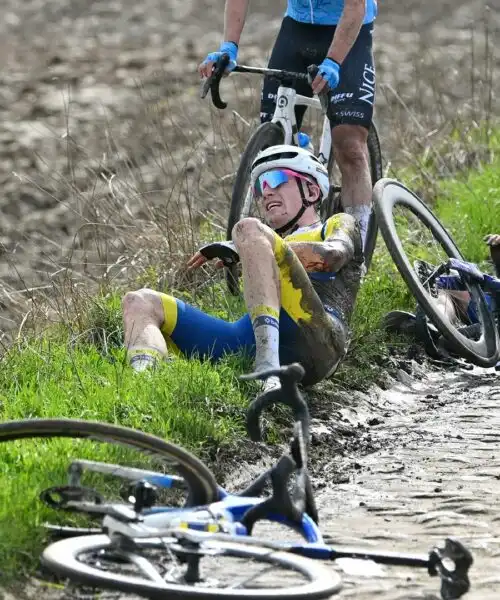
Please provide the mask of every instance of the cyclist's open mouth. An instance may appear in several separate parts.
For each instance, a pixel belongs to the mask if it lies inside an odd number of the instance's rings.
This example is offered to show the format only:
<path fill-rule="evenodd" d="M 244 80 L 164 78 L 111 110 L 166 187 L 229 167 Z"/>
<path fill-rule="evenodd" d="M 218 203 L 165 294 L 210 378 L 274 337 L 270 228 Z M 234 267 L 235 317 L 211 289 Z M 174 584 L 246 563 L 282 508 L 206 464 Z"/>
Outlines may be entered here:
<path fill-rule="evenodd" d="M 281 205 L 281 203 L 276 201 L 272 201 L 268 203 L 267 203 L 265 207 L 266 212 L 268 212 L 274 208 L 276 207 L 280 207 Z"/>

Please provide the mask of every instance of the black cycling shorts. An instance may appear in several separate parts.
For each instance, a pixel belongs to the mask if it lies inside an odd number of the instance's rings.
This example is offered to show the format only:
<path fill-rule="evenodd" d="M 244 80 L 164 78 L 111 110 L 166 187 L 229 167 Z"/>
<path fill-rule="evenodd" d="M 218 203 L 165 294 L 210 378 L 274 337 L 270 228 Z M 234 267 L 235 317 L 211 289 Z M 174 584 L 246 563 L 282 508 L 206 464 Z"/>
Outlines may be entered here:
<path fill-rule="evenodd" d="M 339 84 L 333 92 L 332 103 L 334 107 L 335 119 L 332 124 L 356 124 L 369 128 L 372 120 L 375 95 L 375 72 L 372 48 L 373 22 L 362 26 L 357 39 L 341 66 Z M 324 60 L 331 44 L 336 26 L 307 24 L 298 22 L 289 17 L 285 17 L 274 46 L 269 63 L 269 68 L 280 69 L 306 73 L 309 65 L 314 64 L 318 65 Z M 279 82 L 265 77 L 262 91 L 261 104 L 261 122 L 271 120 L 274 113 L 277 91 Z M 312 90 L 308 83 L 298 81 L 295 88 L 299 94 L 312 97 Z M 298 128 L 300 128 L 306 107 L 295 107 Z"/>

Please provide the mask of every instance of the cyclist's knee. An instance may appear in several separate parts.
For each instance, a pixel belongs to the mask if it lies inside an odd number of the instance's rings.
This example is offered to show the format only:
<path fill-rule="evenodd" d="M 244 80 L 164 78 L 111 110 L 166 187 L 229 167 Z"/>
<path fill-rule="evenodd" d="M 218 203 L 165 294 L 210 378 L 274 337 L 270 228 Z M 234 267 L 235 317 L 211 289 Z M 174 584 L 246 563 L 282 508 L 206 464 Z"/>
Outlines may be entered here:
<path fill-rule="evenodd" d="M 259 219 L 252 217 L 247 217 L 236 223 L 232 230 L 232 239 L 236 244 L 241 243 L 259 236 L 263 236 L 266 234 L 265 227 Z"/>
<path fill-rule="evenodd" d="M 253 254 L 257 251 L 261 251 L 265 253 L 266 251 L 273 252 L 274 244 L 274 238 L 276 235 L 271 229 L 262 223 L 259 219 L 249 217 L 239 221 L 234 227 L 232 231 L 232 239 L 236 246 L 240 255 L 244 257 L 245 253 Z"/>
<path fill-rule="evenodd" d="M 159 325 L 163 322 L 163 312 L 161 299 L 159 293 L 151 289 L 144 288 L 139 290 L 125 293 L 122 302 L 122 308 L 124 321 L 133 320 L 139 317 L 143 320 L 148 320 Z"/>
<path fill-rule="evenodd" d="M 345 125 L 339 127 L 334 130 L 334 147 L 336 158 L 340 165 L 351 166 L 358 166 L 367 162 L 367 132 L 364 128 L 357 126 L 351 126 Z"/>

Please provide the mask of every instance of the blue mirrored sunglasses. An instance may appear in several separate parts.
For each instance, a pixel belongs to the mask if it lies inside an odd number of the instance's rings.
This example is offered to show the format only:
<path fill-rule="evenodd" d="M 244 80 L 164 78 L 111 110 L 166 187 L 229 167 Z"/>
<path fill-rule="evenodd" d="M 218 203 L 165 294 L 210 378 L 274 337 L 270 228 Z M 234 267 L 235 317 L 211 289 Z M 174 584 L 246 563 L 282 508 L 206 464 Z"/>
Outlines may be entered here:
<path fill-rule="evenodd" d="M 254 187 L 254 193 L 256 197 L 262 197 L 264 190 L 268 187 L 275 189 L 281 185 L 289 181 L 291 177 L 302 179 L 309 182 L 311 180 L 302 174 L 289 169 L 276 169 L 274 170 L 268 171 L 260 175 L 256 180 Z"/>

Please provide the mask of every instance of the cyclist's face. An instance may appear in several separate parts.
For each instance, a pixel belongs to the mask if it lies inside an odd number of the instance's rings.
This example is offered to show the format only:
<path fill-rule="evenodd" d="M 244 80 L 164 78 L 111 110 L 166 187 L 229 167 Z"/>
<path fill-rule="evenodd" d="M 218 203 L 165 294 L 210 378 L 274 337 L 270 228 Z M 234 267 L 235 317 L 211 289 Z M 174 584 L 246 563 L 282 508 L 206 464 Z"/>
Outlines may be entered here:
<path fill-rule="evenodd" d="M 262 195 L 258 199 L 259 206 L 266 222 L 271 228 L 276 229 L 284 225 L 292 219 L 298 212 L 302 206 L 302 200 L 298 186 L 298 181 L 294 178 L 290 178 L 288 181 L 274 188 L 267 186 L 264 189 Z"/>

